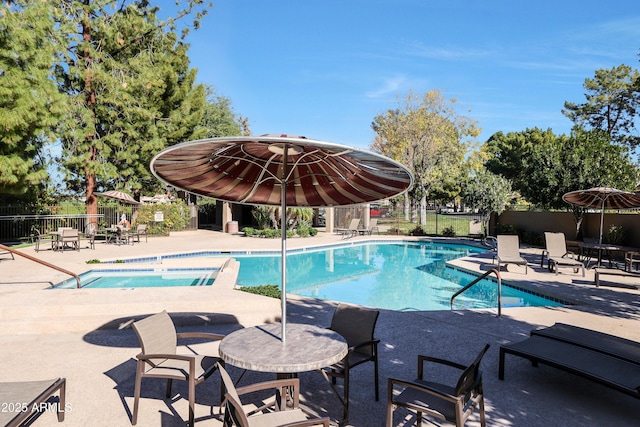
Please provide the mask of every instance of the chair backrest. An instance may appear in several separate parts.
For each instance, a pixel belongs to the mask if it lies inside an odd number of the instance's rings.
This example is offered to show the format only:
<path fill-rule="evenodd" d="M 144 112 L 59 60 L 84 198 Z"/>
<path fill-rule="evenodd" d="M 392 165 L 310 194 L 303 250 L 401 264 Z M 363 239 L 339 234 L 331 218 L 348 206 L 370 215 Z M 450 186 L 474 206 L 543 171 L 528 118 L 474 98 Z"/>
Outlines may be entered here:
<path fill-rule="evenodd" d="M 370 219 L 369 225 L 369 229 L 373 229 L 373 228 L 377 227 L 377 223 L 378 219 L 376 218 L 372 218 L 374 219 Z"/>
<path fill-rule="evenodd" d="M 546 248 L 549 257 L 560 257 L 564 256 L 567 252 L 565 237 L 564 233 L 558 232 L 544 232 Z"/>
<path fill-rule="evenodd" d="M 330 329 L 338 333 L 344 337 L 349 347 L 374 340 L 374 333 L 379 311 L 362 307 L 340 303 L 336 309 L 332 318 Z M 373 356 L 374 347 L 370 346 L 365 346 L 355 351 L 365 354 L 368 356 Z"/>
<path fill-rule="evenodd" d="M 157 314 L 152 315 L 133 323 L 132 326 L 139 340 L 143 354 L 176 354 L 177 340 L 177 334 L 172 320 L 165 310 Z"/>
<path fill-rule="evenodd" d="M 226 405 L 225 414 L 232 418 L 235 424 L 241 427 L 248 427 L 248 420 L 242 408 L 242 404 L 233 382 L 229 375 L 222 365 L 218 362 L 217 366 L 219 371 L 226 391 L 225 398 L 227 403 Z"/>
<path fill-rule="evenodd" d="M 357 230 L 360 222 L 360 220 L 359 218 L 355 218 L 350 221 L 350 224 L 348 228 L 350 230 Z"/>
<path fill-rule="evenodd" d="M 85 234 L 88 235 L 95 235 L 97 231 L 97 228 L 95 223 L 87 223 L 85 226 Z"/>
<path fill-rule="evenodd" d="M 520 250 L 519 243 L 519 239 L 518 235 L 497 235 L 497 253 L 498 257 L 518 256 Z"/>
<path fill-rule="evenodd" d="M 140 233 L 146 233 L 147 225 L 148 224 L 138 224 L 137 227 L 137 232 Z"/>
<path fill-rule="evenodd" d="M 474 361 L 464 370 L 459 379 L 455 388 L 455 395 L 458 396 L 465 395 L 471 391 L 475 387 L 480 376 L 480 371 L 479 369 L 481 361 L 484 355 L 491 345 L 487 344 L 480 352 Z"/>
<path fill-rule="evenodd" d="M 68 228 L 64 228 L 61 230 L 62 234 L 61 234 L 63 239 L 68 238 L 77 238 L 79 235 L 79 233 L 77 229 Z"/>

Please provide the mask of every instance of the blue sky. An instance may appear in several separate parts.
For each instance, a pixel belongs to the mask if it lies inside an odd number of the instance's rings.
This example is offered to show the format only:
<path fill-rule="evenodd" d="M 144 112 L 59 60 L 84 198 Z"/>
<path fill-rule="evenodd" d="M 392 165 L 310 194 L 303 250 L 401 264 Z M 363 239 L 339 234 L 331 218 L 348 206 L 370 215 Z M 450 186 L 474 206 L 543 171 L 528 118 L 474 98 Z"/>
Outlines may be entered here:
<path fill-rule="evenodd" d="M 569 133 L 572 123 L 560 113 L 565 101 L 584 102 L 583 81 L 594 76 L 595 70 L 625 64 L 637 69 L 640 50 L 640 2 L 636 0 L 539 0 L 532 2 L 499 0 L 217 0 L 199 29 L 189 35 L 191 66 L 198 68 L 198 82 L 214 85 L 218 93 L 231 100 L 235 113 L 248 118 L 253 134 L 285 133 L 367 148 L 375 136 L 370 125 L 375 116 L 397 105 L 397 99 L 412 91 L 418 95 L 437 88 L 448 97 L 458 99 L 459 113 L 477 121 L 483 130 L 478 140 L 483 142 L 496 132 L 520 131 L 530 127 L 551 128 L 556 134 Z"/>

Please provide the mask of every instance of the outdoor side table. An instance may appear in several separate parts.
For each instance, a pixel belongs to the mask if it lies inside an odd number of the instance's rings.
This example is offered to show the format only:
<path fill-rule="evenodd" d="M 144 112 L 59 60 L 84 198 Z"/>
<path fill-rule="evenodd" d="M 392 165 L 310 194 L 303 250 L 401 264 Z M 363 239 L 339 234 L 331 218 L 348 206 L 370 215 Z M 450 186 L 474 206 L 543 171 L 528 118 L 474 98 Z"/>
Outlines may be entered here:
<path fill-rule="evenodd" d="M 269 372 L 280 374 L 293 374 L 301 372 L 312 371 L 337 363 L 347 355 L 348 347 L 345 339 L 339 334 L 328 329 L 306 324 L 287 324 L 286 341 L 282 342 L 280 338 L 281 325 L 276 323 L 243 328 L 225 336 L 219 346 L 219 355 L 225 362 L 237 367 L 254 371 Z"/>

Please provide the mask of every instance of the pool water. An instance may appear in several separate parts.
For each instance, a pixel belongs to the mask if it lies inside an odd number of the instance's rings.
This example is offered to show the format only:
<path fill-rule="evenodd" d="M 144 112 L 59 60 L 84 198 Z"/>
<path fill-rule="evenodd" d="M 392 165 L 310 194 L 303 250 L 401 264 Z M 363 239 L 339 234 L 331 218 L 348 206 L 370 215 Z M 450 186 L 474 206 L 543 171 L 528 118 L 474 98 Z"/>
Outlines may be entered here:
<path fill-rule="evenodd" d="M 211 286 L 213 283 L 217 274 L 217 270 L 207 269 L 124 269 L 115 271 L 113 270 L 100 269 L 87 272 L 80 275 L 81 283 L 83 288 L 120 288 L 125 289 L 134 288 L 188 286 Z M 61 283 L 55 288 L 76 288 L 76 283 L 75 278 Z"/>
<path fill-rule="evenodd" d="M 446 244 L 427 242 L 383 243 L 355 245 L 322 250 L 292 253 L 287 255 L 287 293 L 323 299 L 396 310 L 450 310 L 450 298 L 458 290 L 475 279 L 475 275 L 446 266 L 446 261 L 487 250 L 465 245 Z M 240 261 L 238 286 L 255 286 L 269 284 L 279 284 L 281 279 L 281 256 L 233 256 Z M 454 308 L 497 308 L 497 281 L 489 279 L 484 279 L 456 298 Z M 502 289 L 502 307 L 557 306 L 562 304 L 503 284 Z"/>

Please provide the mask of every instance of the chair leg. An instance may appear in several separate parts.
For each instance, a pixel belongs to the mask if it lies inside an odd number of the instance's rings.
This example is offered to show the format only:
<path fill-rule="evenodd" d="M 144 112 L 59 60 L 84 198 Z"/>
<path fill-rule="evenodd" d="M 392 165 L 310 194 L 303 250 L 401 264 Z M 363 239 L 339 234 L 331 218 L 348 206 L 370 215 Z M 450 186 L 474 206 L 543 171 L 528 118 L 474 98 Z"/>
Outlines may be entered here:
<path fill-rule="evenodd" d="M 346 369 L 344 373 L 344 403 L 343 420 L 341 424 L 345 424 L 348 422 L 349 414 L 349 387 L 350 379 L 349 381 L 350 374 L 349 369 Z"/>
<path fill-rule="evenodd" d="M 481 427 L 486 427 L 485 411 L 484 404 L 484 399 L 483 394 L 481 394 L 479 400 L 479 404 L 478 404 L 480 415 L 480 421 Z"/>
<path fill-rule="evenodd" d="M 393 414 L 394 408 L 392 403 L 388 401 L 387 408 L 386 427 L 393 427 Z"/>
<path fill-rule="evenodd" d="M 132 417 L 132 425 L 136 425 L 137 421 L 138 408 L 140 395 L 141 383 L 142 375 L 144 368 L 144 361 L 138 361 L 136 373 L 135 387 L 134 394 L 134 405 Z"/>
<path fill-rule="evenodd" d="M 379 402 L 379 384 L 378 365 L 378 361 L 377 352 L 376 355 L 374 359 L 374 370 L 375 368 L 374 374 L 375 394 L 375 400 Z"/>
<path fill-rule="evenodd" d="M 190 376 L 188 381 L 189 383 L 189 397 L 188 395 L 189 401 L 189 426 L 192 427 L 194 426 L 195 414 L 195 382 L 194 378 Z"/>
<path fill-rule="evenodd" d="M 166 398 L 170 398 L 171 397 L 172 379 L 168 379 L 167 382 L 166 394 Z"/>

